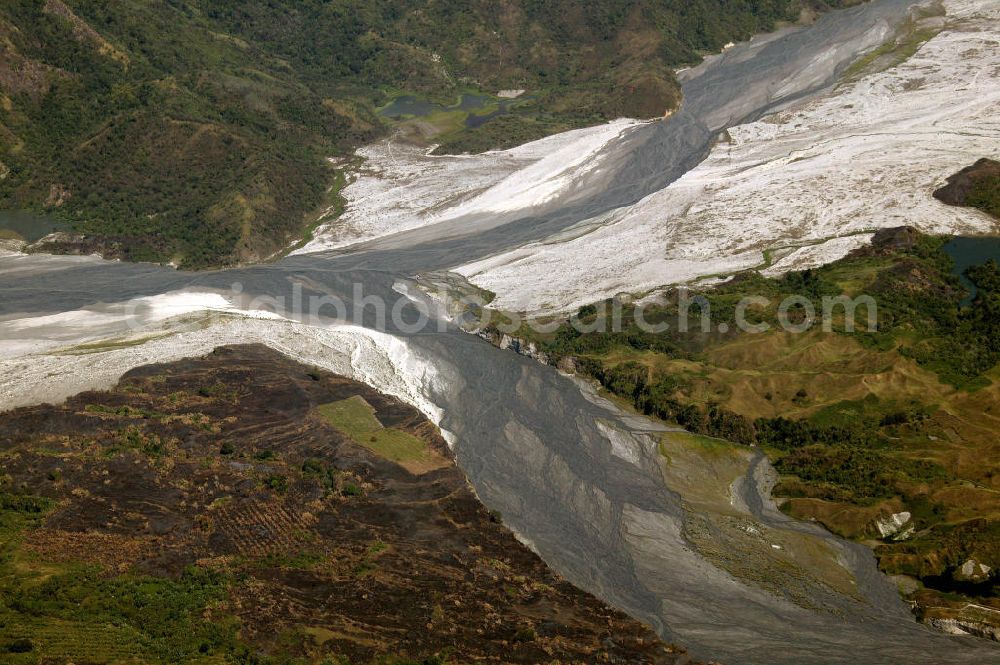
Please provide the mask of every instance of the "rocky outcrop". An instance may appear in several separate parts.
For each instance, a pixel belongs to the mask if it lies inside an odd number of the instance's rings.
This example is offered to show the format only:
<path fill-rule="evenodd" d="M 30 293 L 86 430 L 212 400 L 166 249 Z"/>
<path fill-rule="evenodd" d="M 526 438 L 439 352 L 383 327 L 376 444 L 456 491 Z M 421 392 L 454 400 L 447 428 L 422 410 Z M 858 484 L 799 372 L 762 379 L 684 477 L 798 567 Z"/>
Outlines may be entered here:
<path fill-rule="evenodd" d="M 25 241 L 14 238 L 0 238 L 0 254 L 11 252 L 16 253 L 22 252 L 26 244 Z"/>
<path fill-rule="evenodd" d="M 978 637 L 995 641 L 1000 641 L 1000 627 L 986 623 L 953 618 L 933 618 L 925 620 L 925 624 L 948 634 L 960 636 L 966 635 Z"/>
<path fill-rule="evenodd" d="M 882 539 L 900 540 L 904 540 L 911 535 L 914 529 L 913 525 L 909 524 L 911 519 L 911 512 L 904 511 L 886 516 L 882 516 L 875 519 L 874 524 L 877 531 Z"/>
<path fill-rule="evenodd" d="M 970 166 L 963 169 L 947 179 L 947 185 L 935 191 L 933 196 L 944 203 L 954 206 L 966 206 L 970 195 L 980 182 L 986 179 L 1000 180 L 1000 162 L 986 158 L 982 158 Z"/>
<path fill-rule="evenodd" d="M 548 365 L 552 364 L 550 356 L 544 352 L 540 351 L 535 343 L 499 331 L 493 328 L 476 331 L 476 335 L 502 350 L 510 350 L 521 355 L 531 358 L 543 364 Z"/>
<path fill-rule="evenodd" d="M 966 582 L 979 583 L 984 582 L 989 579 L 992 568 L 987 565 L 970 558 L 955 570 L 952 574 L 953 579 L 960 582 Z"/>
<path fill-rule="evenodd" d="M 861 247 L 851 252 L 848 257 L 877 256 L 889 256 L 913 248 L 920 240 L 922 235 L 916 228 L 905 226 L 878 229 L 874 234 L 869 244 Z"/>

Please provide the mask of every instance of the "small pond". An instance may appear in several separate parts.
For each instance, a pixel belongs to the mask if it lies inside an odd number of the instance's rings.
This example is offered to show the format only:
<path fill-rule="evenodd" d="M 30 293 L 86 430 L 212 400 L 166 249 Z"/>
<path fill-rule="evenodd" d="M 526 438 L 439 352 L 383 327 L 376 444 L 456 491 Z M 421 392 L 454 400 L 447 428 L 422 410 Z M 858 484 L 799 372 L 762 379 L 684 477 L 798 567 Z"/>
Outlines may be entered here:
<path fill-rule="evenodd" d="M 944 245 L 943 249 L 954 261 L 953 273 L 957 275 L 970 294 L 960 305 L 964 306 L 970 304 L 975 297 L 976 293 L 975 285 L 964 275 L 965 270 L 972 266 L 983 264 L 992 259 L 1000 263 L 1000 237 L 960 237 L 954 238 Z"/>
<path fill-rule="evenodd" d="M 0 237 L 7 235 L 3 231 L 13 232 L 28 242 L 34 242 L 53 232 L 67 229 L 66 224 L 46 216 L 24 211 L 0 211 Z"/>
<path fill-rule="evenodd" d="M 415 95 L 403 95 L 395 99 L 379 111 L 380 116 L 397 120 L 401 120 L 412 117 L 422 118 L 438 112 L 462 112 L 467 114 L 464 124 L 469 128 L 477 128 L 499 116 L 507 114 L 514 105 L 535 98 L 530 96 L 517 99 L 499 99 L 488 95 L 476 94 L 462 94 L 456 103 L 451 105 L 443 105 Z"/>

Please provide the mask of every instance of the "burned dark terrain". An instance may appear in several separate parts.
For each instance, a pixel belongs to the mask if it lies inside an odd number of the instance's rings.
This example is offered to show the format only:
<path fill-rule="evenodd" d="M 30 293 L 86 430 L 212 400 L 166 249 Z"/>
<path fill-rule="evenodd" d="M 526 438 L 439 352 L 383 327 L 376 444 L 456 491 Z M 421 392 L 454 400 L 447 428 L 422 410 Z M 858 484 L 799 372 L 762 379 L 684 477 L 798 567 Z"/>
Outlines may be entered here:
<path fill-rule="evenodd" d="M 682 650 L 663 644 L 649 628 L 563 581 L 479 503 L 439 433 L 419 412 L 352 380 L 302 366 L 263 346 L 222 347 L 206 357 L 133 370 L 112 391 L 82 393 L 60 406 L 45 405 L 0 413 L 0 661 L 13 663 L 218 662 L 276 663 L 537 662 L 689 663 Z M 366 417 L 379 429 L 359 442 Z"/>

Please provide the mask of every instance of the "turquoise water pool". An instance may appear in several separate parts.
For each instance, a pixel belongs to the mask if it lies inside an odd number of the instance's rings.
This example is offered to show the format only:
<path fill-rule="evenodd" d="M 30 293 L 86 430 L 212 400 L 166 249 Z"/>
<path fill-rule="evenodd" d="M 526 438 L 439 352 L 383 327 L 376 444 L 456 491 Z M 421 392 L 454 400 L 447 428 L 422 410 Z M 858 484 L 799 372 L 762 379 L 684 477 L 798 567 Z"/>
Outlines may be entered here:
<path fill-rule="evenodd" d="M 991 259 L 1000 263 L 1000 237 L 959 237 L 952 238 L 942 249 L 954 260 L 953 274 L 959 277 L 963 285 L 970 293 L 961 303 L 962 307 L 971 303 L 976 295 L 976 287 L 964 274 L 969 267 L 983 264 Z"/>

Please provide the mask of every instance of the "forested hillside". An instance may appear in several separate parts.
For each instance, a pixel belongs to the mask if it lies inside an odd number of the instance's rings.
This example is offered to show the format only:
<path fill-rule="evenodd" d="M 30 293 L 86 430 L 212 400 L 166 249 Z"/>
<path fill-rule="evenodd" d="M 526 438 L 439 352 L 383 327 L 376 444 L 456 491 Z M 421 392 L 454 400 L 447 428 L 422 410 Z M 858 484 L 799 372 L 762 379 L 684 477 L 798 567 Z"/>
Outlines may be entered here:
<path fill-rule="evenodd" d="M 130 260 L 172 260 L 185 267 L 196 268 L 264 259 L 301 237 L 309 222 L 336 199 L 336 174 L 327 159 L 388 131 L 373 110 L 402 91 L 453 99 L 462 90 L 527 89 L 535 96 L 532 114 L 503 118 L 503 127 L 486 125 L 472 132 L 508 133 L 522 139 L 619 116 L 656 117 L 679 102 L 673 69 L 725 44 L 800 16 L 804 0 L 602 0 L 595 2 L 512 0 L 508 2 L 303 0 L 6 0 L 0 7 L 0 209 L 37 209 L 67 220 L 75 231 L 90 235 L 88 248 Z"/>

